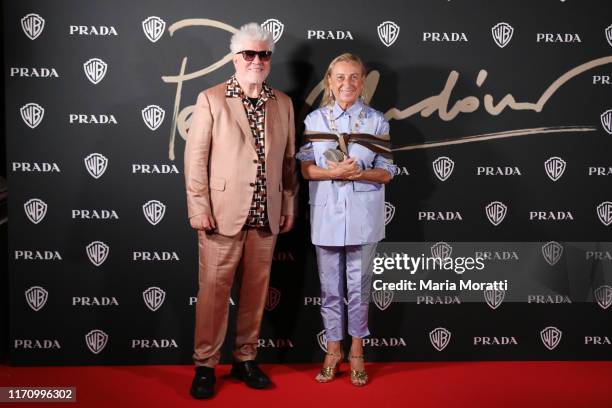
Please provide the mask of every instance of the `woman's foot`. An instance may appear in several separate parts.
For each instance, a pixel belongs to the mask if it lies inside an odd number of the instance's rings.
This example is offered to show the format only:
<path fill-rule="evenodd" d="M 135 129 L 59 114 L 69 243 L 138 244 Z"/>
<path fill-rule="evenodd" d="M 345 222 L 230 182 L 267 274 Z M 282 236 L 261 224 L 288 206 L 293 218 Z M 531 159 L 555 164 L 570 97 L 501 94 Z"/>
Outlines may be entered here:
<path fill-rule="evenodd" d="M 349 355 L 350 367 L 351 365 L 350 379 L 351 383 L 356 386 L 361 386 L 365 385 L 368 381 L 368 376 L 365 370 L 364 358 L 363 354 L 357 355 L 351 353 Z"/>
<path fill-rule="evenodd" d="M 324 362 L 323 367 L 315 378 L 318 382 L 323 383 L 328 382 L 334 379 L 335 375 L 338 373 L 340 365 L 344 357 L 342 350 L 338 347 L 331 349 L 328 344 L 328 350 L 331 350 L 326 353 Z"/>
<path fill-rule="evenodd" d="M 357 337 L 353 337 L 350 351 L 349 356 L 350 368 L 351 366 L 350 379 L 351 383 L 356 386 L 361 386 L 365 385 L 368 381 L 368 376 L 365 370 L 364 354 L 363 349 L 363 343 L 362 339 Z"/>

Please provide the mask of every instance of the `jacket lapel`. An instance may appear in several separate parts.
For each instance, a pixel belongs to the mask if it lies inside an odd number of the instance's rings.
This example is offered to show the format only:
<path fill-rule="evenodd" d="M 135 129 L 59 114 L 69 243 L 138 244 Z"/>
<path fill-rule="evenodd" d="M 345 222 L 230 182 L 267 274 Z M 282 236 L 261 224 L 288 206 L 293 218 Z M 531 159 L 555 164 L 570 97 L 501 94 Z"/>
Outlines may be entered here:
<path fill-rule="evenodd" d="M 275 98 L 269 98 L 266 102 L 265 130 L 265 156 L 267 162 L 268 155 L 274 141 L 274 136 L 278 134 L 277 127 L 280 123 L 280 118 L 279 114 L 278 103 Z"/>
<path fill-rule="evenodd" d="M 255 151 L 255 143 L 253 139 L 252 133 L 244 107 L 240 98 L 226 97 L 226 101 L 235 120 L 236 120 L 242 131 L 246 140 L 253 148 Z"/>

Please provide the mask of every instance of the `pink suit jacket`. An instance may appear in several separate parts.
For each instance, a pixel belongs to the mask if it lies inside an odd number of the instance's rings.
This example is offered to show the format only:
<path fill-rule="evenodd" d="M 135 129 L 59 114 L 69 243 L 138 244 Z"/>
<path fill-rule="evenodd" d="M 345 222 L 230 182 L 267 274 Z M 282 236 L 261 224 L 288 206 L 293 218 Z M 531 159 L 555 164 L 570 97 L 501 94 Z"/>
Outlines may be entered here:
<path fill-rule="evenodd" d="M 254 141 L 243 104 L 240 98 L 225 97 L 226 84 L 222 83 L 200 93 L 193 111 L 186 145 L 184 163 L 189 217 L 204 214 L 211 214 L 217 223 L 217 233 L 228 236 L 236 235 L 244 226 L 252 200 L 257 168 L 257 157 Z M 298 186 L 295 159 L 295 137 L 294 114 L 291 99 L 279 90 L 273 89 L 275 97 L 266 100 L 265 133 L 265 153 L 267 192 L 267 211 L 270 228 L 273 234 L 278 234 L 280 215 L 296 216 Z"/>

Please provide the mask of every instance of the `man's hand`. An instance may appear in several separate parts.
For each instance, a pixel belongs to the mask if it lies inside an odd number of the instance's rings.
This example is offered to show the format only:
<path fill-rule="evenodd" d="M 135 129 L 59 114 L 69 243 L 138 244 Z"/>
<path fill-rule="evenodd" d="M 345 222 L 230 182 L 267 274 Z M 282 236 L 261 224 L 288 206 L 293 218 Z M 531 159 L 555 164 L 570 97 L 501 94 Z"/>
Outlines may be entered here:
<path fill-rule="evenodd" d="M 289 231 L 293 228 L 295 217 L 290 215 L 284 216 L 286 215 L 281 215 L 280 218 L 279 226 L 280 228 L 279 233 L 285 233 Z"/>
<path fill-rule="evenodd" d="M 190 218 L 190 223 L 192 228 L 198 230 L 213 231 L 216 227 L 216 223 L 213 216 L 208 214 L 199 214 L 201 215 L 194 216 Z"/>
<path fill-rule="evenodd" d="M 358 180 L 361 176 L 362 171 L 355 159 L 351 158 L 346 158 L 341 162 L 337 162 L 327 161 L 328 168 L 331 170 L 332 179 L 345 180 Z"/>

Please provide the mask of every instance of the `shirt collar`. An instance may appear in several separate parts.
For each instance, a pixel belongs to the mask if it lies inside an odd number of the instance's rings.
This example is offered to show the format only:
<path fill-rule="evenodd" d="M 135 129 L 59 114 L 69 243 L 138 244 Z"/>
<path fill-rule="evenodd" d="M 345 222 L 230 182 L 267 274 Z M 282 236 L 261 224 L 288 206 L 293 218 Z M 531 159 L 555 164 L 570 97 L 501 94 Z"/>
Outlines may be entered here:
<path fill-rule="evenodd" d="M 365 106 L 360 97 L 358 100 L 345 111 L 341 108 L 337 102 L 335 102 L 332 111 L 332 116 L 334 120 L 338 119 L 340 117 L 344 114 L 348 114 L 350 116 L 357 116 L 359 113 Z"/>
<path fill-rule="evenodd" d="M 246 96 L 234 74 L 226 83 L 226 97 L 235 97 L 245 99 Z M 275 98 L 272 88 L 268 86 L 266 82 L 263 82 L 261 91 L 258 97 L 263 100 L 263 102 L 270 98 Z"/>

